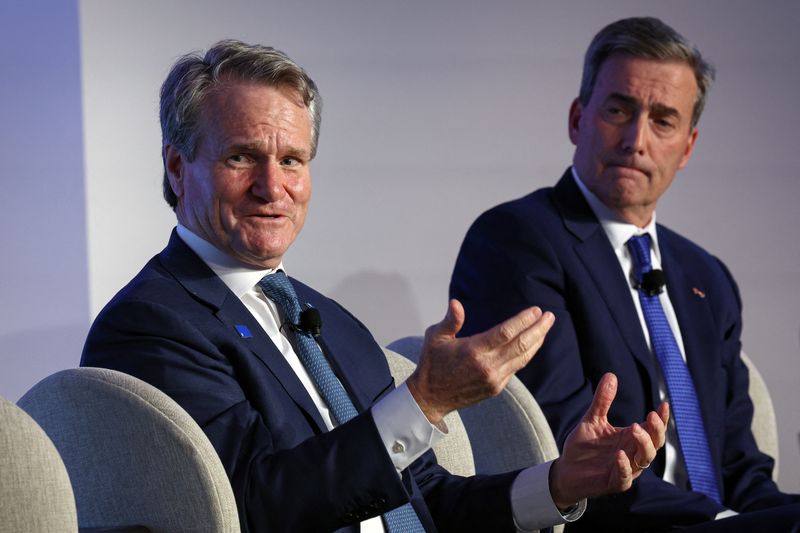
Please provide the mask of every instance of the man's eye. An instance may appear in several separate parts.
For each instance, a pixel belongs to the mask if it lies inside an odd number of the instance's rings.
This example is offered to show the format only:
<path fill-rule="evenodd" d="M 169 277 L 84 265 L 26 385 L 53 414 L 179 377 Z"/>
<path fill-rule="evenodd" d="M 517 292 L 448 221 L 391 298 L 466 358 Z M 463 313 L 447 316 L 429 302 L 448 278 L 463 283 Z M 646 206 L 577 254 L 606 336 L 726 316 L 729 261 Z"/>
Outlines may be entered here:
<path fill-rule="evenodd" d="M 299 160 L 293 157 L 286 157 L 280 160 L 280 164 L 283 166 L 289 167 L 296 166 L 300 164 Z"/>
<path fill-rule="evenodd" d="M 241 166 L 250 165 L 253 161 L 251 157 L 250 157 L 245 154 L 235 154 L 228 157 L 228 162 L 235 166 Z"/>
<path fill-rule="evenodd" d="M 614 106 L 605 107 L 604 114 L 607 120 L 615 122 L 621 122 L 625 120 L 629 117 L 630 113 L 625 109 L 620 107 Z"/>
<path fill-rule="evenodd" d="M 652 121 L 656 130 L 663 133 L 668 133 L 674 130 L 676 126 L 675 121 L 670 119 L 657 118 Z"/>

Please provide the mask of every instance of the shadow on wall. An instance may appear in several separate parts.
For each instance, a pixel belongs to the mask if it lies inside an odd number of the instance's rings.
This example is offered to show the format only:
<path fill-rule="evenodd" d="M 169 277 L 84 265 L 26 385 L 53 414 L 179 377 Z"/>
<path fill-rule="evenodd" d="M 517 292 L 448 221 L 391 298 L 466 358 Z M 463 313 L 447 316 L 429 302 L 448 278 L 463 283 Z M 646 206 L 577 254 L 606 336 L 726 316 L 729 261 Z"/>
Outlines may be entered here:
<path fill-rule="evenodd" d="M 11 401 L 15 402 L 37 382 L 53 373 L 68 368 L 73 368 L 79 365 L 81 352 L 88 330 L 88 324 L 57 326 L 49 328 L 19 331 L 0 336 L 0 395 Z"/>
<path fill-rule="evenodd" d="M 407 278 L 398 273 L 392 272 L 359 271 L 343 279 L 328 295 L 340 303 L 365 324 L 379 343 L 385 345 L 398 338 L 408 335 L 422 335 L 426 326 L 422 324 L 421 316 L 413 296 L 413 289 Z"/>

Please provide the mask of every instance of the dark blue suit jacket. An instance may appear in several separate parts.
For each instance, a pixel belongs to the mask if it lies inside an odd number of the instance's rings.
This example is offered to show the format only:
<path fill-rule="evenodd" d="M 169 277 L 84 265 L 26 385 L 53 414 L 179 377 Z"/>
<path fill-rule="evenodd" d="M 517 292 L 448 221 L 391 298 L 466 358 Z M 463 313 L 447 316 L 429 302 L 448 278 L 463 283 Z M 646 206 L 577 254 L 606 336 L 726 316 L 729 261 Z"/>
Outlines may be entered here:
<path fill-rule="evenodd" d="M 532 304 L 553 312 L 557 319 L 538 355 L 518 374 L 542 406 L 560 445 L 591 403 L 592 392 L 604 372 L 613 372 L 619 377 L 619 391 L 610 413 L 611 423 L 622 427 L 641 420 L 659 404 L 655 361 L 644 338 L 626 279 L 606 235 L 568 171 L 554 188 L 542 189 L 520 199 L 497 206 L 481 215 L 468 231 L 455 266 L 449 294 L 464 304 L 467 322 L 461 334 L 476 333 Z M 741 317 L 738 290 L 725 266 L 698 246 L 658 224 L 658 238 L 669 295 L 679 321 L 690 371 L 694 379 L 725 505 L 740 512 L 797 501 L 796 497 L 781 494 L 771 479 L 773 460 L 758 451 L 750 429 L 753 409 L 748 394 L 748 373 L 740 358 Z M 664 451 L 628 492 L 591 501 L 585 516 L 569 529 L 593 531 L 658 530 L 712 519 L 722 509 L 706 496 L 663 482 Z"/>
<path fill-rule="evenodd" d="M 323 323 L 322 338 L 332 364 L 361 415 L 327 433 L 317 409 L 287 362 L 240 300 L 173 232 L 170 242 L 98 315 L 85 344 L 81 365 L 112 368 L 139 377 L 169 394 L 199 423 L 215 447 L 232 482 L 243 531 L 288 532 L 357 531 L 357 523 L 411 500 L 427 531 L 513 531 L 508 489 L 516 474 L 466 479 L 453 476 L 437 465 L 431 451 L 407 469 L 401 481 L 376 430 L 368 407 L 394 387 L 383 352 L 363 325 L 338 304 L 292 279 L 299 298 L 319 309 Z M 244 325 L 253 335 L 245 339 L 235 326 Z"/>

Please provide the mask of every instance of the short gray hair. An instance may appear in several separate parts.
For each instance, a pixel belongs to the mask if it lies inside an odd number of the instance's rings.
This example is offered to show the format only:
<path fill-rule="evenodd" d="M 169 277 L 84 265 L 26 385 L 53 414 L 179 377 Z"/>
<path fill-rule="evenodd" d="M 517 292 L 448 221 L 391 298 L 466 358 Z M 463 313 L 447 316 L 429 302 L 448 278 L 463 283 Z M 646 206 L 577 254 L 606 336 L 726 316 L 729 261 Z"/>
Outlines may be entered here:
<path fill-rule="evenodd" d="M 715 75 L 713 66 L 704 59 L 698 49 L 671 27 L 655 17 L 636 17 L 619 20 L 606 26 L 594 38 L 588 48 L 585 56 L 579 97 L 582 105 L 587 106 L 591 98 L 599 71 L 605 61 L 615 54 L 627 54 L 638 58 L 662 61 L 678 61 L 686 64 L 693 70 L 698 89 L 692 116 L 691 127 L 696 126 L 704 108 L 708 91 Z"/>
<path fill-rule="evenodd" d="M 282 52 L 271 47 L 249 44 L 236 40 L 224 40 L 215 44 L 203 55 L 198 52 L 192 52 L 181 57 L 175 62 L 161 88 L 160 97 L 160 118 L 162 133 L 162 148 L 168 144 L 177 148 L 189 161 L 193 160 L 200 136 L 200 117 L 201 107 L 206 97 L 222 83 L 233 80 L 255 82 L 277 87 L 289 87 L 297 91 L 308 110 L 312 125 L 311 158 L 315 156 L 320 130 L 322 101 L 316 85 L 303 69 Z M 163 191 L 165 200 L 174 209 L 177 204 L 177 198 L 169 183 L 165 164 Z"/>

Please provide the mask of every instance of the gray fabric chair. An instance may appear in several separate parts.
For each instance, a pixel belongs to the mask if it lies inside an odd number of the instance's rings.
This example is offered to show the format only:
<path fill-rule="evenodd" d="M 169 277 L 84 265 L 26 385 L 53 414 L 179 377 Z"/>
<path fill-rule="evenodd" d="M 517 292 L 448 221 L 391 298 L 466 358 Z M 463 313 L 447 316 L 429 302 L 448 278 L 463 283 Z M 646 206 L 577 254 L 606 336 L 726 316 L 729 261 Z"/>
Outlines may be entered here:
<path fill-rule="evenodd" d="M 4 398 L 0 398 L 0 533 L 25 533 L 78 532 L 78 526 L 75 502 L 67 471 L 54 445 L 45 433 L 28 414 Z"/>
<path fill-rule="evenodd" d="M 551 430 L 545 416 L 528 390 L 516 377 L 512 377 L 505 389 L 499 395 L 458 411 L 469 438 L 476 474 L 487 474 L 502 473 L 546 462 L 558 457 L 559 453 Z M 418 361 L 422 345 L 422 337 L 414 336 L 399 339 L 389 344 L 388 349 L 399 353 L 413 361 Z M 554 528 L 555 533 L 563 531 L 563 524 Z M 441 443 L 445 444 L 450 438 L 449 434 Z M 437 459 L 441 460 L 437 451 Z"/>
<path fill-rule="evenodd" d="M 452 473 L 464 476 L 470 476 L 475 474 L 475 467 L 471 444 L 465 428 L 457 412 L 452 412 L 445 417 L 445 422 L 448 428 L 448 433 L 447 437 L 439 441 L 433 448 L 438 463 Z M 391 350 L 383 348 L 392 374 L 397 384 L 403 383 L 414 370 L 416 365 L 411 361 L 403 356 Z"/>
<path fill-rule="evenodd" d="M 772 476 L 774 481 L 778 481 L 778 469 L 779 451 L 777 421 L 773 404 L 770 393 L 762 376 L 751 359 L 742 351 L 741 357 L 749 372 L 749 394 L 754 407 L 754 414 L 751 428 L 759 449 L 774 459 L 775 463 Z"/>
<path fill-rule="evenodd" d="M 201 429 L 183 409 L 165 394 L 141 380 L 113 370 L 91 368 L 78 368 L 59 372 L 42 380 L 20 399 L 19 405 L 38 422 L 59 450 L 72 482 L 81 529 L 123 528 L 140 525 L 155 533 L 176 533 L 193 531 L 236 533 L 240 531 L 235 501 L 226 473 L 214 449 Z"/>

